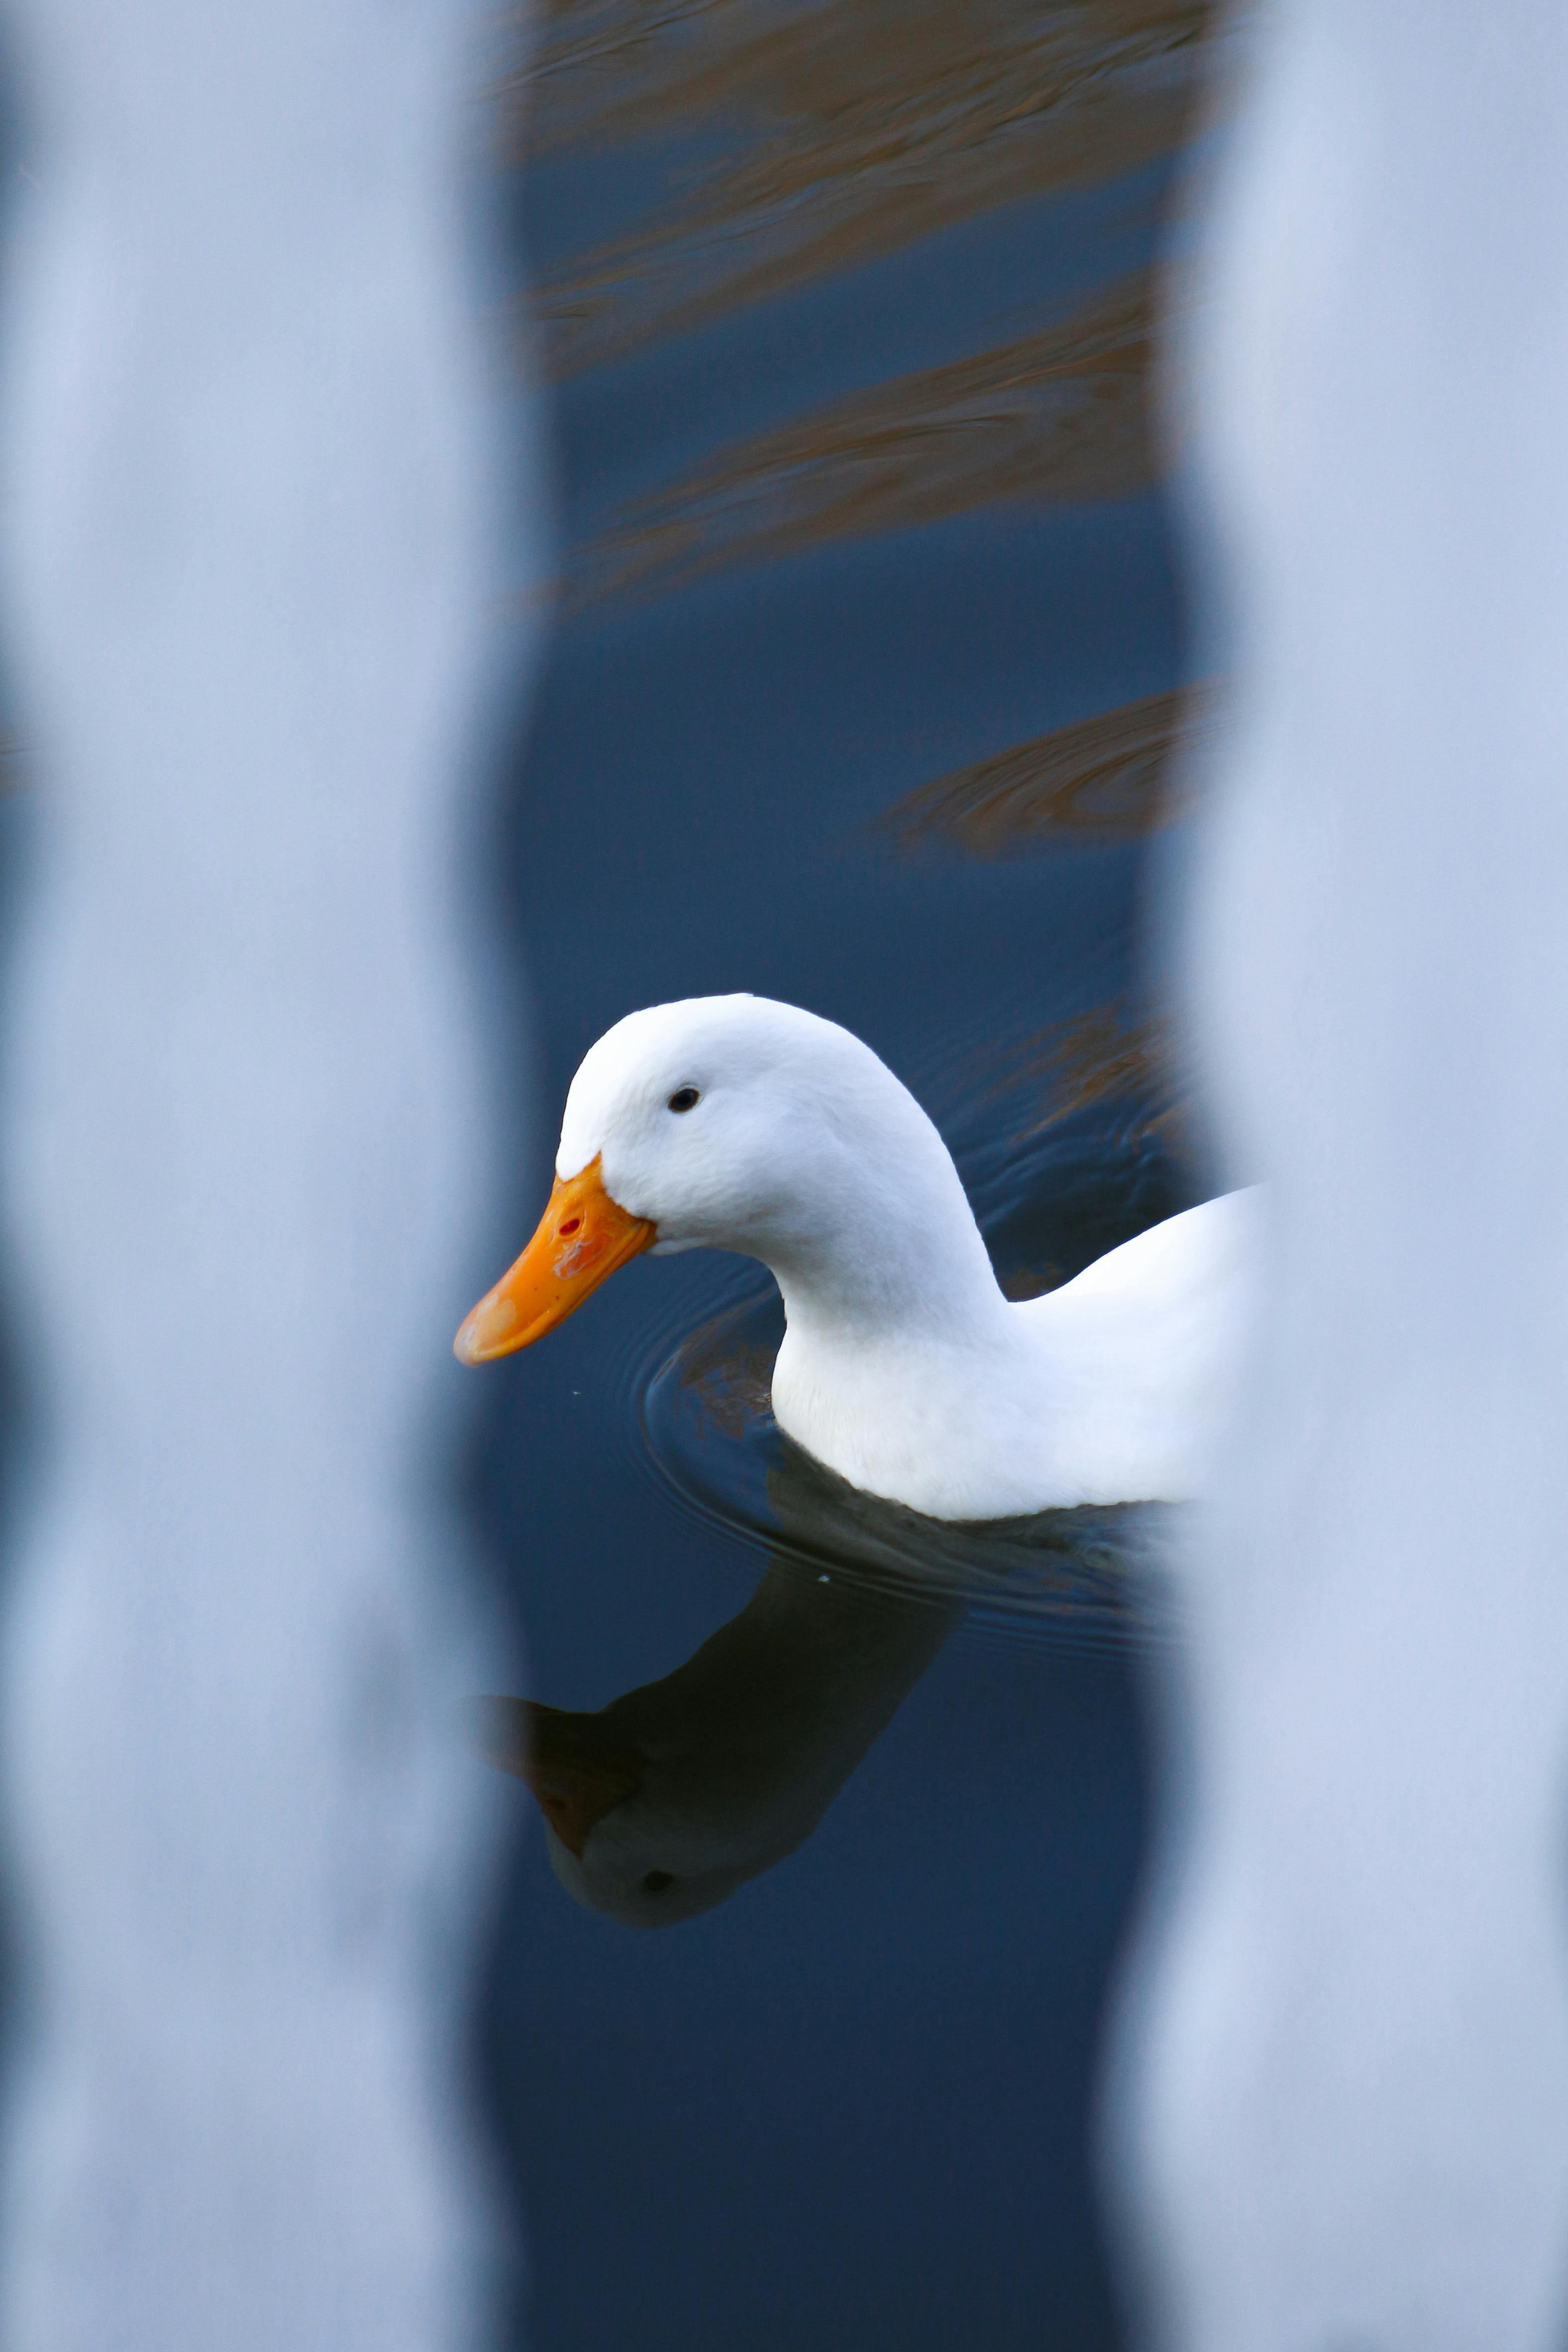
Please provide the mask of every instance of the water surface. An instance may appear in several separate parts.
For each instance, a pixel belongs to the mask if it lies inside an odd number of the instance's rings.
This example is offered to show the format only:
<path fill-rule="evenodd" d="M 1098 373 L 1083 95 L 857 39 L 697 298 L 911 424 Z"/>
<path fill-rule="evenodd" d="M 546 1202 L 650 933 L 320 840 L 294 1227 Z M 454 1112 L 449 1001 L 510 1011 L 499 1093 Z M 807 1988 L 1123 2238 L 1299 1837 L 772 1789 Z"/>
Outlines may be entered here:
<path fill-rule="evenodd" d="M 1192 6 L 921 6 L 919 0 L 714 1 L 651 16 L 614 0 L 558 7 L 547 20 L 516 195 L 554 389 L 561 546 L 554 642 L 504 847 L 506 885 L 525 944 L 552 1107 L 592 1039 L 633 1005 L 741 987 L 800 1002 L 867 1036 L 942 1126 L 1011 1295 L 1045 1289 L 1193 1195 L 1177 1094 L 1135 958 L 1144 841 L 1175 814 L 1163 782 L 1170 747 L 1202 720 L 1182 686 L 1182 625 L 1151 451 L 1146 392 L 1153 261 L 1202 12 Z M 784 1445 L 765 1409 L 778 1305 L 754 1265 L 697 1255 L 632 1265 L 544 1345 L 491 1370 L 481 1508 L 530 1637 L 542 1802 L 557 1821 L 556 1876 L 528 1793 L 484 2032 L 500 2124 L 522 2187 L 531 2253 L 518 2323 L 541 2352 L 872 2352 L 1110 2347 L 1120 2341 L 1091 2193 L 1089 2145 L 1098 2029 L 1142 1854 L 1147 1791 L 1134 1690 L 1138 1643 L 1163 1634 L 1148 1604 L 1149 1514 L 1076 1512 L 975 1536 L 867 1508 Z M 518 1180 L 520 1246 L 549 1182 L 544 1156 Z M 616 1858 L 589 1885 L 569 1842 Z"/>

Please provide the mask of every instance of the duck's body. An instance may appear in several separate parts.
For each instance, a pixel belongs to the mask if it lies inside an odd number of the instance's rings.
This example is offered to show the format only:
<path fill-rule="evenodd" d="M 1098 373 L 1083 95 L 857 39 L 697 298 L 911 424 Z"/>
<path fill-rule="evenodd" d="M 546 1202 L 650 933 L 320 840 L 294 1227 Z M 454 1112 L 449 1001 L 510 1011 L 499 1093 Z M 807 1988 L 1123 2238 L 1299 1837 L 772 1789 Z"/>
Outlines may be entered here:
<path fill-rule="evenodd" d="M 458 1351 L 473 1361 L 537 1338 L 635 1250 L 719 1246 L 758 1256 L 779 1279 L 788 1325 L 773 1379 L 779 1425 L 817 1460 L 862 1489 L 942 1518 L 982 1520 L 1089 1503 L 1185 1499 L 1203 1489 L 1245 1348 L 1255 1242 L 1255 1196 L 1237 1192 L 1171 1219 L 1104 1257 L 1059 1290 L 1023 1304 L 1004 1297 L 947 1148 L 916 1100 L 860 1039 L 799 1009 L 746 996 L 689 1001 L 629 1015 L 586 1055 L 568 1097 L 552 1202 L 529 1251 L 464 1325 Z"/>
<path fill-rule="evenodd" d="M 1008 1302 L 994 1281 L 963 1329 L 897 1334 L 880 1343 L 822 1328 L 814 1317 L 792 1315 L 773 1374 L 773 1409 L 781 1426 L 808 1452 L 856 1486 L 941 1518 L 979 1520 L 1088 1504 L 1188 1499 L 1203 1490 L 1243 1350 L 1256 1239 L 1254 1195 L 1232 1193 L 1168 1220 L 1109 1254 L 1061 1288 L 1026 1303 Z"/>

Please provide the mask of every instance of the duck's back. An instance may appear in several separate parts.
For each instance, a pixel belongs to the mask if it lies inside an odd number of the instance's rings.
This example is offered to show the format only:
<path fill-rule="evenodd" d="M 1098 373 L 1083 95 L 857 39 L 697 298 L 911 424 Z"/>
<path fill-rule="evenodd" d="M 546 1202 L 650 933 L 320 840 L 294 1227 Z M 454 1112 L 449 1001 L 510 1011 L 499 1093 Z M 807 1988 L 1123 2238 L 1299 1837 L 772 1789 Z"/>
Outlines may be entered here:
<path fill-rule="evenodd" d="M 1051 1353 L 1058 1394 L 1052 1441 L 1085 1502 L 1148 1498 L 1180 1500 L 1202 1491 L 1231 1409 L 1246 1350 L 1261 1239 L 1259 1193 L 1256 1190 L 1230 1193 L 1165 1221 L 1098 1260 L 1071 1282 L 1017 1309 Z"/>

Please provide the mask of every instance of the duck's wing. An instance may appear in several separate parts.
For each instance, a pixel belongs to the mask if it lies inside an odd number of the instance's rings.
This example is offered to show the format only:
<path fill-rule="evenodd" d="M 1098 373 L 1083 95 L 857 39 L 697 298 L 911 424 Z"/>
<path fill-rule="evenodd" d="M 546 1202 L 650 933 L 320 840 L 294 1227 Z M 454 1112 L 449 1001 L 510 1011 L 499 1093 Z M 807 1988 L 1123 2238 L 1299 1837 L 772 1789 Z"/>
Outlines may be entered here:
<path fill-rule="evenodd" d="M 1152 1309 L 1200 1302 L 1251 1284 L 1261 1245 L 1262 1187 L 1254 1187 L 1226 1194 L 1167 1219 L 1105 1255 L 1057 1291 L 1028 1305 L 1043 1307 L 1069 1301 L 1137 1302 Z"/>
<path fill-rule="evenodd" d="M 1062 1434 L 1091 1492 L 1167 1499 L 1184 1499 L 1205 1489 L 1215 1451 L 1233 1407 L 1251 1328 L 1262 1240 L 1262 1196 L 1257 1189 L 1224 1196 L 1163 1222 L 1096 1262 L 1072 1281 L 1022 1308 L 1051 1354 L 1058 1382 Z"/>

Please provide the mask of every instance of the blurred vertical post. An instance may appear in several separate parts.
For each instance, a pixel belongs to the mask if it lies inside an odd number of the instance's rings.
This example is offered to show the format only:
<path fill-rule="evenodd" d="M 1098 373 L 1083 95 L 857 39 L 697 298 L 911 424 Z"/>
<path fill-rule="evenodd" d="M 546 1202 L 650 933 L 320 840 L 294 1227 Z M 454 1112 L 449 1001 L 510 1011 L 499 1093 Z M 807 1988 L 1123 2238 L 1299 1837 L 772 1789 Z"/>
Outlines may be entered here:
<path fill-rule="evenodd" d="M 481 1777 L 461 1756 L 449 1704 L 476 1676 L 477 1582 L 449 1495 L 458 1431 L 449 1334 L 475 1286 L 492 1158 L 464 862 L 484 671 L 492 662 L 503 486 L 472 263 L 471 147 L 481 129 L 472 18 L 458 0 L 6 0 L 19 161 L 4 303 L 0 575 L 5 650 L 35 822 L 5 1001 L 3 1142 L 12 1332 L 38 1438 L 15 1517 L 0 1709 L 22 2029 L 5 2109 L 0 2335 L 11 2352 L 426 2352 L 479 2340 L 496 2211 L 461 2090 L 461 2015 L 491 1841 Z"/>
<path fill-rule="evenodd" d="M 1148 2343 L 1205 2352 L 1549 2352 L 1568 2316 L 1568 1913 L 1564 1902 L 1564 1800 L 1568 1793 L 1568 14 L 1553 0 L 1365 7 L 1356 0 L 1282 0 L 1257 18 L 1257 55 L 1203 238 L 1183 373 L 1203 588 L 1234 684 L 1233 721 L 1195 903 L 1196 996 L 1234 1171 L 1273 1186 L 1270 1313 L 1226 1491 L 1189 1564 L 1190 1654 L 1173 1699 L 1168 1900 L 1154 1905 L 1128 2001 L 1121 2127 Z"/>

